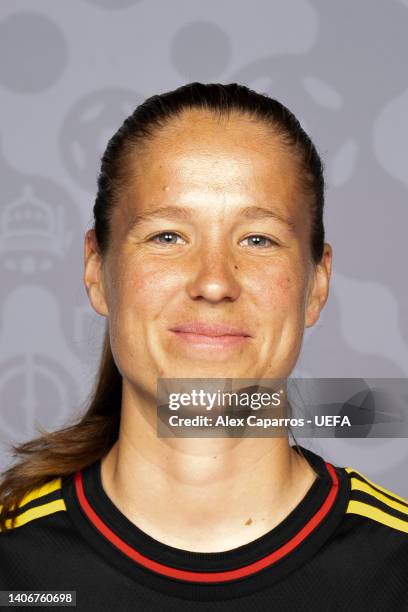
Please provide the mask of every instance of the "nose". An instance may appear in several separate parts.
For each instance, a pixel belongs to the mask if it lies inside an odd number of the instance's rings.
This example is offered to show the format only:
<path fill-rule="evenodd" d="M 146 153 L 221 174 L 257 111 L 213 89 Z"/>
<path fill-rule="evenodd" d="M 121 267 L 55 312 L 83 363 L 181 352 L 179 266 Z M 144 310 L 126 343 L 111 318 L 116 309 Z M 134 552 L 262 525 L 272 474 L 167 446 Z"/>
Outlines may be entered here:
<path fill-rule="evenodd" d="M 238 265 L 234 262 L 231 254 L 226 249 L 208 250 L 197 253 L 195 260 L 191 264 L 191 274 L 187 284 L 187 292 L 192 299 L 203 299 L 212 303 L 216 303 L 224 300 L 229 301 L 235 301 L 239 296 L 241 291 L 241 287 L 238 281 L 237 276 Z"/>

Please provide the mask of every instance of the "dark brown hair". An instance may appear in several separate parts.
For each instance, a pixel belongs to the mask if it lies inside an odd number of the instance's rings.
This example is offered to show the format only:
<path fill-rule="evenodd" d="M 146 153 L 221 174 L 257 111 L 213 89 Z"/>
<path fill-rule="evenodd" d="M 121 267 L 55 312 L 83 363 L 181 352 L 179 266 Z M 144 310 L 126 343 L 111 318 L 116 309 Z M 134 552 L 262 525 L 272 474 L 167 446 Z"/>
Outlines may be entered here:
<path fill-rule="evenodd" d="M 154 135 L 172 119 L 191 109 L 207 110 L 222 118 L 234 113 L 242 114 L 271 128 L 284 145 L 291 148 L 300 168 L 301 185 L 309 196 L 311 215 L 311 257 L 316 265 L 323 256 L 324 238 L 323 214 L 324 198 L 323 165 L 314 145 L 294 115 L 286 107 L 276 100 L 238 84 L 205 84 L 194 82 L 171 91 L 150 97 L 135 109 L 109 141 L 101 160 L 101 165 L 94 208 L 94 229 L 99 249 L 102 255 L 108 250 L 111 229 L 110 221 L 112 209 L 116 205 L 127 178 L 129 156 L 134 154 L 138 146 L 151 141 Z M 6 531 L 6 517 L 11 517 L 24 495 L 55 477 L 65 477 L 87 466 L 106 454 L 118 439 L 122 393 L 122 379 L 112 356 L 107 328 L 95 383 L 86 403 L 87 407 L 84 414 L 63 428 L 53 432 L 42 431 L 40 435 L 29 441 L 11 446 L 16 462 L 3 473 L 0 485 L 0 529 Z"/>

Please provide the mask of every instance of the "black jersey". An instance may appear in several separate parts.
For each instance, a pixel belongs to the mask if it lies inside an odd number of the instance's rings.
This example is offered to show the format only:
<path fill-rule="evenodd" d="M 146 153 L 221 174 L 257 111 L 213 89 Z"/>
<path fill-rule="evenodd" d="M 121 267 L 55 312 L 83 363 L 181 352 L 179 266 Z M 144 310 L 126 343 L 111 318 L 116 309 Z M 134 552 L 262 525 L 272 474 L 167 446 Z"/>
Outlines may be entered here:
<path fill-rule="evenodd" d="M 225 552 L 203 553 L 191 552 L 166 545 L 150 537 L 125 517 L 107 496 L 101 483 L 100 460 L 67 478 L 57 478 L 28 494 L 19 506 L 16 527 L 0 534 L 0 590 L 76 591 L 76 609 L 92 612 L 159 611 L 251 611 L 408 611 L 408 501 L 372 482 L 354 468 L 334 466 L 312 451 L 301 447 L 306 457 L 319 475 L 296 508 L 278 525 L 256 540 Z"/>

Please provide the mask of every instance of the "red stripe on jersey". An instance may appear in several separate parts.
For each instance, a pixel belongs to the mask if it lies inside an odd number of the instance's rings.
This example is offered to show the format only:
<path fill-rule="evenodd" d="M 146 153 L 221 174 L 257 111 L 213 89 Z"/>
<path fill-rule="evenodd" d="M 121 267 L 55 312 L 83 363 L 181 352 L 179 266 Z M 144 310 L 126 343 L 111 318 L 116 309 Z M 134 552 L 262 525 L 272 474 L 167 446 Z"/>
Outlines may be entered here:
<path fill-rule="evenodd" d="M 78 499 L 83 510 L 91 522 L 102 535 L 131 559 L 150 570 L 168 577 L 190 582 L 211 583 L 224 582 L 247 577 L 270 566 L 292 551 L 307 537 L 311 534 L 324 519 L 333 505 L 338 494 L 339 488 L 339 483 L 337 475 L 331 463 L 325 463 L 332 480 L 332 484 L 329 493 L 320 508 L 303 527 L 290 540 L 273 552 L 254 562 L 233 570 L 209 572 L 201 572 L 178 569 L 155 561 L 147 557 L 128 544 L 110 529 L 97 514 L 87 500 L 84 489 L 81 470 L 75 474 L 75 486 Z"/>

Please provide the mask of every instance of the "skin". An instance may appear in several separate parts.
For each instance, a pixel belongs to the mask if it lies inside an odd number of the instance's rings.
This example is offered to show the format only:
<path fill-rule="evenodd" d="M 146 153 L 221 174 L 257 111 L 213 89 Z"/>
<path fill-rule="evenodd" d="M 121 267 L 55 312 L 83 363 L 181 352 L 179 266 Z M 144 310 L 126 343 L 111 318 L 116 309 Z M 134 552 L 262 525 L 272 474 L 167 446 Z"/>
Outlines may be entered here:
<path fill-rule="evenodd" d="M 217 552 L 234 548 L 257 538 L 279 524 L 303 498 L 316 476 L 306 461 L 291 450 L 288 438 L 158 438 L 156 432 L 156 382 L 158 377 L 175 378 L 285 378 L 291 374 L 300 352 L 305 328 L 315 324 L 328 297 L 332 260 L 332 247 L 326 243 L 321 263 L 313 264 L 310 251 L 310 207 L 299 181 L 299 167 L 292 150 L 284 148 L 278 137 L 260 123 L 237 114 L 221 121 L 206 111 L 190 110 L 164 128 L 129 160 L 129 178 L 113 211 L 111 239 L 107 253 L 100 255 L 92 229 L 86 232 L 84 250 L 85 265 L 84 280 L 91 306 L 108 321 L 113 356 L 124 380 L 119 439 L 102 461 L 102 485 L 114 504 L 140 529 L 168 545 L 192 551 Z M 228 351 L 188 348 L 168 329 L 173 325 L 190 319 L 239 325 L 250 331 L 251 339 Z M 193 215 L 187 219 L 156 218 L 134 225 L 135 216 L 164 206 L 191 207 Z M 264 207 L 293 222 L 292 228 L 274 218 L 246 219 L 241 212 L 242 207 Z M 167 231 L 176 235 L 169 245 L 161 235 Z M 266 237 L 257 245 L 253 236 Z"/>

